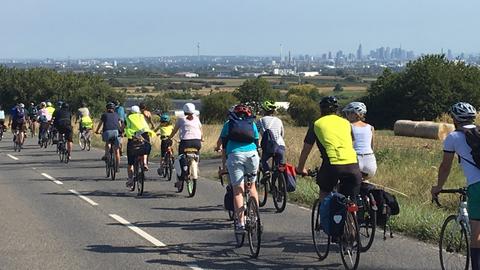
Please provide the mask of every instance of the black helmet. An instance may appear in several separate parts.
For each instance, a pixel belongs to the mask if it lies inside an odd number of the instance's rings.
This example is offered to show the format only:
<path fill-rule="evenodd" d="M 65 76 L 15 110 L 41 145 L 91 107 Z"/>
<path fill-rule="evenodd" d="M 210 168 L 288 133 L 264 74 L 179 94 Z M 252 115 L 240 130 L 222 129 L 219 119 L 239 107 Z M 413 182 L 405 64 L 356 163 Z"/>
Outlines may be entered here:
<path fill-rule="evenodd" d="M 109 110 L 113 110 L 115 108 L 115 104 L 111 102 L 108 102 L 106 105 L 106 109 Z"/>
<path fill-rule="evenodd" d="M 69 104 L 67 103 L 62 103 L 61 108 L 64 109 L 69 109 Z"/>
<path fill-rule="evenodd" d="M 322 98 L 319 104 L 322 111 L 323 112 L 335 112 L 338 108 L 339 107 L 337 98 L 334 96 L 327 96 L 323 98 Z"/>
<path fill-rule="evenodd" d="M 81 104 L 82 107 L 86 107 L 87 105 L 85 101 L 82 101 Z"/>

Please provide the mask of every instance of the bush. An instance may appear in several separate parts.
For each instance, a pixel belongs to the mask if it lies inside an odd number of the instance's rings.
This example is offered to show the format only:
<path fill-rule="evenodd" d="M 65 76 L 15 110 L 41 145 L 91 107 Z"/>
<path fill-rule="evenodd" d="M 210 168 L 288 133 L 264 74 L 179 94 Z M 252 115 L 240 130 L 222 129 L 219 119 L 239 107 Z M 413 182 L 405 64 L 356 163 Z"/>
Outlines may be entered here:
<path fill-rule="evenodd" d="M 211 94 L 207 96 L 202 97 L 201 102 L 202 100 L 202 106 L 201 121 L 205 123 L 218 123 L 222 122 L 226 119 L 228 110 L 230 107 L 238 103 L 238 101 L 234 95 L 230 93 L 224 92 L 217 93 Z"/>
<path fill-rule="evenodd" d="M 303 126 L 307 126 L 320 117 L 320 110 L 317 102 L 306 96 L 301 96 L 291 95 L 289 98 L 290 106 L 289 104 L 288 112 L 291 117 L 297 125 Z"/>
<path fill-rule="evenodd" d="M 148 108 L 153 111 L 163 112 L 167 112 L 173 109 L 173 105 L 170 99 L 160 95 L 154 96 L 148 95 L 144 100 L 144 102 L 147 107 Z"/>
<path fill-rule="evenodd" d="M 234 95 L 239 101 L 243 103 L 248 102 L 255 102 L 259 103 L 268 100 L 277 100 L 280 96 L 280 91 L 272 89 L 271 85 L 266 79 L 262 78 L 257 78 L 255 79 L 249 79 L 244 82 L 234 93 Z"/>
<path fill-rule="evenodd" d="M 323 96 L 324 95 L 320 94 L 318 88 L 315 86 L 310 84 L 306 84 L 304 85 L 294 86 L 289 89 L 287 93 L 287 97 L 291 96 L 292 95 L 309 97 L 311 99 L 315 101 L 319 101 Z"/>
<path fill-rule="evenodd" d="M 336 92 L 340 92 L 344 90 L 341 84 L 337 83 L 334 88 L 333 91 Z"/>

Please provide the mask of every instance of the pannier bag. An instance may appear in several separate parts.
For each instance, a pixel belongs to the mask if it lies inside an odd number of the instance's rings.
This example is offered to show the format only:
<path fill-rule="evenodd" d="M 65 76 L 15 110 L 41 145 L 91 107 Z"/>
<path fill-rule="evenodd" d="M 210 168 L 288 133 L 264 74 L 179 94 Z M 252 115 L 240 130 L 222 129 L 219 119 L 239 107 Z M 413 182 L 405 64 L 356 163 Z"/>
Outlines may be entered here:
<path fill-rule="evenodd" d="M 287 192 L 294 192 L 296 189 L 296 174 L 295 167 L 292 165 L 287 163 L 286 165 L 280 166 L 280 172 L 283 173 L 286 184 Z"/>
<path fill-rule="evenodd" d="M 227 185 L 226 190 L 226 192 L 224 196 L 224 204 L 225 210 L 235 211 L 234 210 L 234 201 L 233 203 L 234 198 L 233 189 L 231 185 Z"/>
<path fill-rule="evenodd" d="M 347 200 L 345 196 L 337 192 L 333 192 L 326 196 L 323 200 L 320 205 L 320 222 L 322 230 L 328 235 L 334 237 L 338 237 L 342 235 L 344 231 L 344 226 L 347 213 Z"/>

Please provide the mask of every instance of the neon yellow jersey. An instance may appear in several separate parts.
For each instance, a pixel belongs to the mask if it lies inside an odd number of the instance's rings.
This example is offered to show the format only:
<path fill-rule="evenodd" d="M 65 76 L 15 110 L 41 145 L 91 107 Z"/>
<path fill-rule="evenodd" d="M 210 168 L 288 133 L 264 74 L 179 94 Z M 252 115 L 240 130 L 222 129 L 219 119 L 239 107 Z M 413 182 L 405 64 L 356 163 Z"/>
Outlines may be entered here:
<path fill-rule="evenodd" d="M 93 129 L 93 122 L 91 118 L 89 117 L 91 116 L 83 116 L 81 119 L 81 124 L 83 128 L 89 129 Z"/>
<path fill-rule="evenodd" d="M 159 132 L 161 137 L 166 137 L 170 136 L 172 132 L 174 127 L 172 127 L 174 126 L 170 124 L 166 126 L 160 126 L 159 128 Z"/>
<path fill-rule="evenodd" d="M 125 134 L 128 139 L 132 139 L 135 136 L 137 132 L 142 132 L 142 133 L 146 132 L 148 133 L 150 137 L 152 137 L 156 135 L 156 133 L 152 131 L 146 121 L 144 116 L 142 114 L 134 113 L 132 114 L 131 114 L 127 117 L 126 122 Z"/>
<path fill-rule="evenodd" d="M 53 116 L 54 111 L 55 113 L 55 108 L 50 106 L 51 107 L 46 107 L 46 109 L 49 115 L 52 116 Z"/>
<path fill-rule="evenodd" d="M 313 130 L 318 140 L 324 148 L 331 164 L 336 165 L 340 165 L 357 163 L 357 155 L 354 149 L 353 145 L 351 124 L 345 119 L 336 115 L 328 115 L 320 118 L 314 122 Z"/>

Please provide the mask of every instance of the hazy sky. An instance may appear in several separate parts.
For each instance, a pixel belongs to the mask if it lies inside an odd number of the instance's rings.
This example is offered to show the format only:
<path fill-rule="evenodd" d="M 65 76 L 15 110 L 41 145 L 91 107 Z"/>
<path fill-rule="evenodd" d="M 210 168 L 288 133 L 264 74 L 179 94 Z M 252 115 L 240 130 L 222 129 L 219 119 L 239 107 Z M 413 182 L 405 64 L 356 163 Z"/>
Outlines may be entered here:
<path fill-rule="evenodd" d="M 401 47 L 419 52 L 436 52 L 449 48 L 456 52 L 480 52 L 480 0 L 474 0 L 312 0 L 146 0 L 0 0 L 0 58 L 91 57 L 110 57 L 188 55 L 196 54 L 195 43 L 200 42 L 201 54 L 216 55 L 278 55 L 282 43 L 285 54 L 289 49 L 294 54 L 319 54 L 340 49 L 353 53 L 361 41 L 365 51 L 382 46 Z"/>

